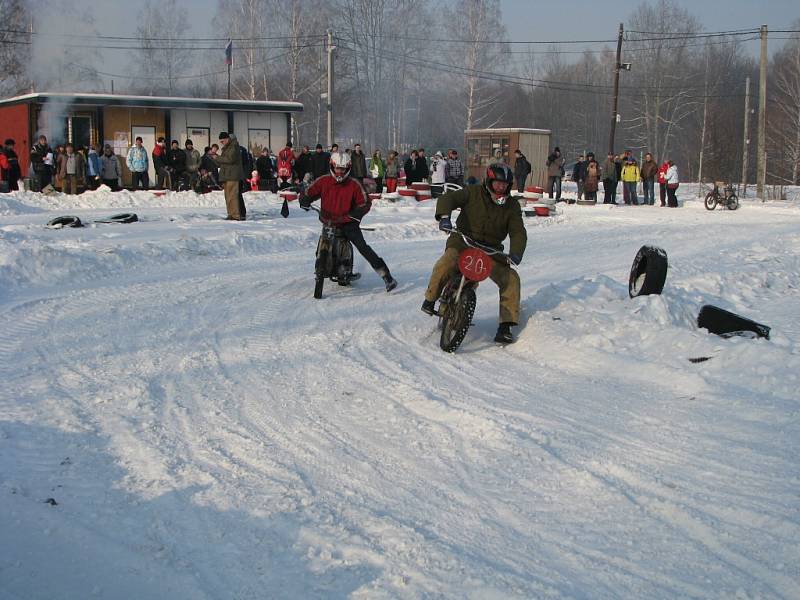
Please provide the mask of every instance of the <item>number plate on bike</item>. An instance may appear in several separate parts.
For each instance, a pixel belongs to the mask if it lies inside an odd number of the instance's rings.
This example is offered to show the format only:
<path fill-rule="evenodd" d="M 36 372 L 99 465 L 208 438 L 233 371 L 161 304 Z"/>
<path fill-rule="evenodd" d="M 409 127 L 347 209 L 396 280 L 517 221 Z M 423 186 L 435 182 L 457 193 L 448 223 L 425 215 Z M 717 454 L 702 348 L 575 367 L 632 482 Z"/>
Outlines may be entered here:
<path fill-rule="evenodd" d="M 485 252 L 476 248 L 469 248 L 462 251 L 459 256 L 459 270 L 468 280 L 475 281 L 483 281 L 490 275 L 493 264 L 491 257 Z"/>

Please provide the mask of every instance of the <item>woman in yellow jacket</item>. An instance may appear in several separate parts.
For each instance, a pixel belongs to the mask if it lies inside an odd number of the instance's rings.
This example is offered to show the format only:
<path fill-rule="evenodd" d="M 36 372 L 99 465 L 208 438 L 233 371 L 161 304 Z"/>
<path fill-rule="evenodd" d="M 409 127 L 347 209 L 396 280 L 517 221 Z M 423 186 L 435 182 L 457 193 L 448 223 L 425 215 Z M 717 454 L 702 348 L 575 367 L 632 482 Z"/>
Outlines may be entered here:
<path fill-rule="evenodd" d="M 624 194 L 626 204 L 638 205 L 637 191 L 637 186 L 640 176 L 640 171 L 635 159 L 629 158 L 624 166 L 623 165 L 621 176 L 626 193 Z"/>

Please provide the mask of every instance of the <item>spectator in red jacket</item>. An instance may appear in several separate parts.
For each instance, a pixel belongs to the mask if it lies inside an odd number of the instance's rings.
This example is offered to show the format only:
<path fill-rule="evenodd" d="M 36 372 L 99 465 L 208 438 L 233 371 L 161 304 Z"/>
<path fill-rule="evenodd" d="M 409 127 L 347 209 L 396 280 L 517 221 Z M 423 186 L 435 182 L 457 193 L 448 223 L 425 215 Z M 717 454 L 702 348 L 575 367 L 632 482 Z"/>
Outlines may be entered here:
<path fill-rule="evenodd" d="M 666 205 L 667 187 L 666 174 L 669 168 L 669 164 L 668 161 L 664 161 L 657 171 L 657 179 L 659 184 L 660 200 L 660 205 L 665 208 Z"/>

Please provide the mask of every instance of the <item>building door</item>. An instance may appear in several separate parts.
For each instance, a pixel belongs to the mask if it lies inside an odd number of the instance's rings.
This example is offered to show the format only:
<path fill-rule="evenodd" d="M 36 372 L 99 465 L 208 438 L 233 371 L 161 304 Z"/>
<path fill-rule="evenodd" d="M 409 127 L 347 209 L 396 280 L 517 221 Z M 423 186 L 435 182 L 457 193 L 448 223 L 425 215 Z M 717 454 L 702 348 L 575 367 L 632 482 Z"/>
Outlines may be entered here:
<path fill-rule="evenodd" d="M 75 149 L 83 147 L 88 148 L 91 142 L 91 117 L 87 116 L 72 116 L 70 119 L 70 139 Z"/>
<path fill-rule="evenodd" d="M 141 137 L 143 141 L 143 146 L 148 152 L 148 162 L 149 166 L 148 170 L 151 186 L 154 186 L 156 181 L 156 175 L 152 160 L 152 152 L 155 146 L 156 138 L 155 131 L 155 127 L 143 126 L 132 126 L 131 135 L 131 140 L 135 142 L 136 137 Z"/>

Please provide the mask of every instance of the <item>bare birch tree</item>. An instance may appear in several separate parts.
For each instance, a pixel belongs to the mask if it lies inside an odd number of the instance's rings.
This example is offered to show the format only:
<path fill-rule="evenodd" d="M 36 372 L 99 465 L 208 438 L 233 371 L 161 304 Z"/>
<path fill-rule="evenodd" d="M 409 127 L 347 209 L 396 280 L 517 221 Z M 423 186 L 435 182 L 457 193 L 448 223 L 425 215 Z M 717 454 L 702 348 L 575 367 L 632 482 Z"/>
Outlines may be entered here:
<path fill-rule="evenodd" d="M 155 93 L 165 93 L 170 96 L 177 95 L 181 89 L 182 77 L 185 77 L 192 67 L 193 44 L 185 38 L 190 30 L 189 20 L 185 8 L 175 0 L 146 0 L 139 17 L 140 24 L 136 31 L 141 45 L 138 72 L 139 79 L 135 81 L 134 86 L 151 95 Z"/>

